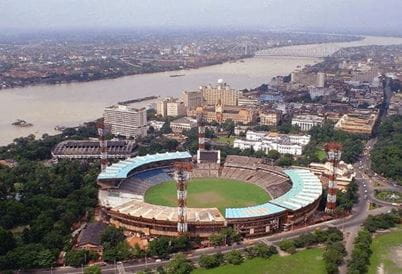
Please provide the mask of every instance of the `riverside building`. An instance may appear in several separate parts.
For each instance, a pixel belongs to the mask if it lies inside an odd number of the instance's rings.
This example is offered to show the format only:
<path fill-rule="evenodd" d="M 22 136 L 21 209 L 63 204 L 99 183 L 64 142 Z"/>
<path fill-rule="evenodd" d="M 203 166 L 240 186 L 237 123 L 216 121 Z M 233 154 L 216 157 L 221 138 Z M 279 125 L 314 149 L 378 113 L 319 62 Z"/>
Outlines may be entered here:
<path fill-rule="evenodd" d="M 113 105 L 104 109 L 104 119 L 105 127 L 110 128 L 111 133 L 115 135 L 119 135 L 127 137 L 147 136 L 147 116 L 145 108 L 138 109 L 124 105 Z"/>

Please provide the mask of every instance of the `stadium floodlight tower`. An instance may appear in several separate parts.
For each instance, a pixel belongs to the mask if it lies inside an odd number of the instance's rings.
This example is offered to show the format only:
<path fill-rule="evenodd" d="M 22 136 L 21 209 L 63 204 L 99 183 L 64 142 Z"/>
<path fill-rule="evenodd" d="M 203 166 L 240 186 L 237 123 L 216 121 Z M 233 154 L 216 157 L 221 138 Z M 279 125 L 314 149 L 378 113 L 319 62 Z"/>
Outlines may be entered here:
<path fill-rule="evenodd" d="M 187 200 L 187 187 L 188 181 L 190 177 L 190 173 L 192 169 L 192 162 L 178 162 L 174 164 L 175 168 L 175 173 L 174 177 L 176 182 L 177 190 L 177 201 L 178 205 L 177 212 L 178 215 L 177 230 L 179 234 L 183 234 L 188 231 L 187 218 L 187 212 L 186 208 Z"/>
<path fill-rule="evenodd" d="M 205 121 L 203 115 L 203 113 L 202 112 L 197 114 L 198 133 L 198 144 L 197 159 L 197 163 L 200 163 L 201 161 L 201 152 L 205 151 L 206 146 L 205 145 Z"/>
<path fill-rule="evenodd" d="M 326 150 L 329 162 L 332 164 L 332 168 L 331 172 L 328 177 L 329 177 L 328 188 L 327 201 L 326 205 L 325 212 L 329 214 L 333 214 L 336 207 L 336 194 L 337 190 L 336 179 L 336 172 L 341 156 L 342 145 L 338 143 L 334 142 L 329 143 L 325 145 L 325 150 Z"/>
<path fill-rule="evenodd" d="M 107 154 L 107 140 L 105 140 L 105 132 L 104 119 L 102 118 L 103 119 L 99 119 L 96 124 L 98 132 L 99 143 L 100 147 L 100 155 L 101 171 L 105 170 L 108 165 Z"/>

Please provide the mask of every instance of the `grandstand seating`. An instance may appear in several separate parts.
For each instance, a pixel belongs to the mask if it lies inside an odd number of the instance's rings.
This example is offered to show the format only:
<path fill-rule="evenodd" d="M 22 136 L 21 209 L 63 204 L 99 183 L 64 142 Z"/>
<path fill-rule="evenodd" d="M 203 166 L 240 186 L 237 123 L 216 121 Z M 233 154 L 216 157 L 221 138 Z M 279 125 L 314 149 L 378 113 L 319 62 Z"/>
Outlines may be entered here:
<path fill-rule="evenodd" d="M 171 170 L 168 168 L 159 168 L 155 169 L 149 170 L 135 174 L 129 178 L 122 181 L 119 187 L 120 191 L 127 192 L 139 195 L 144 195 L 147 189 L 155 185 L 168 181 L 172 180 L 172 177 L 170 176 Z"/>
<path fill-rule="evenodd" d="M 198 163 L 194 169 L 193 169 L 191 177 L 193 178 L 210 177 L 219 177 L 220 171 L 220 165 L 215 163 Z"/>

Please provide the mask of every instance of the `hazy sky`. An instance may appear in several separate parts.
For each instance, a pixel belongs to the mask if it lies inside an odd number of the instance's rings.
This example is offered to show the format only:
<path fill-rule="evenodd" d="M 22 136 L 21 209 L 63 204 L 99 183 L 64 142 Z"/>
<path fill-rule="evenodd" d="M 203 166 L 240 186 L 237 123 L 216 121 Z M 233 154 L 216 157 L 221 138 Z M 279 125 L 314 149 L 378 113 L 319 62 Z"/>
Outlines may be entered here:
<path fill-rule="evenodd" d="M 237 27 L 241 28 L 260 27 L 271 29 L 283 28 L 292 29 L 306 29 L 324 31 L 348 30 L 353 31 L 367 30 L 380 31 L 394 31 L 402 29 L 402 0 L 0 0 L 0 35 L 2 29 L 15 28 L 27 30 L 33 28 L 45 29 L 111 27 L 141 27 L 145 26 L 156 27 Z"/>

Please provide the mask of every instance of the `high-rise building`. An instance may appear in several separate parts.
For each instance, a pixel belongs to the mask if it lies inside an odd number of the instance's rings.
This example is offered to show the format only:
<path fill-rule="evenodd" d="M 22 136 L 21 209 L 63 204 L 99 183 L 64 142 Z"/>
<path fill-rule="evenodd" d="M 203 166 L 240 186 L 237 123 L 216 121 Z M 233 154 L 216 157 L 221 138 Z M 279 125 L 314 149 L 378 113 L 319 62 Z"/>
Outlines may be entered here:
<path fill-rule="evenodd" d="M 174 117 L 177 116 L 186 115 L 186 107 L 184 103 L 176 98 L 169 97 L 163 99 L 158 102 L 157 103 L 157 115 L 161 115 L 163 117 L 170 116 Z"/>
<path fill-rule="evenodd" d="M 195 110 L 197 107 L 202 106 L 203 102 L 203 98 L 201 92 L 202 91 L 195 91 L 187 92 L 189 91 L 184 91 L 182 95 L 182 99 L 184 103 L 188 110 Z"/>
<path fill-rule="evenodd" d="M 147 115 L 145 107 L 140 109 L 130 107 L 125 105 L 113 105 L 115 106 L 106 107 L 104 110 L 104 123 L 106 128 L 110 129 L 111 133 L 115 135 L 121 135 L 127 137 L 147 136 Z"/>
<path fill-rule="evenodd" d="M 237 106 L 239 97 L 242 95 L 242 92 L 237 90 L 231 89 L 230 86 L 225 83 L 224 83 L 222 79 L 219 79 L 216 87 L 212 87 L 211 85 L 205 86 L 201 86 L 200 89 L 204 102 L 208 105 L 215 105 L 220 101 L 222 105 L 233 106 Z"/>
<path fill-rule="evenodd" d="M 167 102 L 168 102 L 172 99 L 170 98 L 165 98 L 157 102 L 156 111 L 157 109 L 157 115 L 159 115 L 163 117 L 166 117 L 167 115 Z"/>
<path fill-rule="evenodd" d="M 166 115 L 169 116 L 173 116 L 171 117 L 186 115 L 186 108 L 183 102 L 176 100 L 175 101 L 167 102 L 166 105 Z"/>

